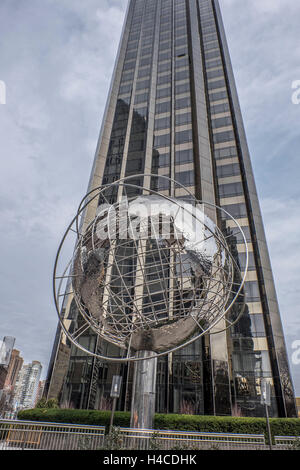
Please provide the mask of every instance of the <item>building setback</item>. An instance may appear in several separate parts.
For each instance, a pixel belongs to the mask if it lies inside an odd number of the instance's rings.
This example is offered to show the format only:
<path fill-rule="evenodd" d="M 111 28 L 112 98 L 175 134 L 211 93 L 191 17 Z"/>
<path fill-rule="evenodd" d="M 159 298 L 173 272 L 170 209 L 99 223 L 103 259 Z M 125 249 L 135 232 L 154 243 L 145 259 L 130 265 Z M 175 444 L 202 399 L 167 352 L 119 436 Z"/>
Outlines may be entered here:
<path fill-rule="evenodd" d="M 296 409 L 283 332 L 263 225 L 237 93 L 218 0 L 130 0 L 128 7 L 117 59 L 89 185 L 90 190 L 102 184 L 108 184 L 126 176 L 137 175 L 134 184 L 154 188 L 161 193 L 176 197 L 182 197 L 181 189 L 161 179 L 146 177 L 149 173 L 170 177 L 187 187 L 199 199 L 222 207 L 238 220 L 246 236 L 249 246 L 249 270 L 245 286 L 247 305 L 242 319 L 229 331 L 206 336 L 189 347 L 159 360 L 158 367 L 156 412 L 249 416 L 264 416 L 264 408 L 261 404 L 261 380 L 268 379 L 272 387 L 271 416 L 296 417 Z M 82 352 L 71 346 L 58 328 L 46 383 L 46 393 L 49 398 L 55 397 L 68 406 L 79 408 L 100 409 L 111 408 L 109 393 L 113 374 L 123 375 L 123 387 L 118 409 L 129 409 L 131 401 L 132 367 L 112 365 L 87 356 Z M 243 271 L 246 262 L 242 241 L 234 231 L 232 221 L 225 217 L 217 222 L 226 236 L 234 256 Z M 81 337 L 83 346 L 93 345 L 95 351 L 119 355 L 115 347 L 99 340 L 91 333 Z M 68 295 L 65 304 L 65 316 L 72 328 L 77 328 L 79 319 L 74 299 Z M 87 212 L 84 222 L 91 220 L 96 213 Z M 113 189 L 110 195 L 110 203 L 117 199 Z"/>

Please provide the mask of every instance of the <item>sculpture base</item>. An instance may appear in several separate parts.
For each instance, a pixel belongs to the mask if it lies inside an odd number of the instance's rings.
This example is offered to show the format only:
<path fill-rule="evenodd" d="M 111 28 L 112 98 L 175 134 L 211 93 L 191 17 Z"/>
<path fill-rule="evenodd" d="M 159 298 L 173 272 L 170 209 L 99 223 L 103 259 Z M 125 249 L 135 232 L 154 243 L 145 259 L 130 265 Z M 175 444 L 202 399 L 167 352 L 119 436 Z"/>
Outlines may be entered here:
<path fill-rule="evenodd" d="M 155 410 L 156 386 L 157 362 L 157 358 L 150 358 L 154 353 L 150 351 L 138 351 L 135 356 L 144 359 L 136 362 L 135 361 L 134 372 L 132 400 L 131 413 L 131 428 L 142 429 L 153 429 L 153 425 Z"/>

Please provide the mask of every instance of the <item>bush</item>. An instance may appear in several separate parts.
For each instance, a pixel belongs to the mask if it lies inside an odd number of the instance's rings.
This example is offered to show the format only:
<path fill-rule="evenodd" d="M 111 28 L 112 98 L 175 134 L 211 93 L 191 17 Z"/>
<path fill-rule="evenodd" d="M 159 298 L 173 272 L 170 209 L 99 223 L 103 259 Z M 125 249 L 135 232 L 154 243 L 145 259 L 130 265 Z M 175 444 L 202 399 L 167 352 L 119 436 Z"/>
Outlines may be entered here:
<path fill-rule="evenodd" d="M 57 399 L 52 399 L 46 400 L 46 398 L 41 398 L 36 405 L 35 409 L 36 408 L 43 409 L 48 408 L 52 409 L 53 408 L 59 408 L 58 401 Z"/>
<path fill-rule="evenodd" d="M 36 408 L 29 410 L 21 410 L 18 414 L 18 419 L 23 420 L 45 422 L 52 422 L 68 424 L 97 425 L 109 427 L 111 412 L 109 411 L 85 410 L 71 409 L 43 408 L 45 409 Z M 122 412 L 116 412 L 114 418 L 114 425 L 120 427 L 130 427 L 130 413 Z"/>
<path fill-rule="evenodd" d="M 266 421 L 264 418 L 221 417 L 209 416 L 202 416 L 167 414 L 155 414 L 154 428 L 162 430 L 196 431 L 201 432 L 233 433 L 252 434 L 265 434 L 267 437 Z M 67 409 L 36 409 L 30 410 L 23 410 L 19 412 L 17 419 L 24 420 L 91 425 L 99 425 L 109 427 L 111 411 L 106 411 Z M 274 418 L 270 420 L 272 436 L 300 436 L 300 419 L 296 418 L 285 419 L 283 418 Z M 130 427 L 130 412 L 116 412 L 114 418 L 114 426 L 121 427 Z"/>

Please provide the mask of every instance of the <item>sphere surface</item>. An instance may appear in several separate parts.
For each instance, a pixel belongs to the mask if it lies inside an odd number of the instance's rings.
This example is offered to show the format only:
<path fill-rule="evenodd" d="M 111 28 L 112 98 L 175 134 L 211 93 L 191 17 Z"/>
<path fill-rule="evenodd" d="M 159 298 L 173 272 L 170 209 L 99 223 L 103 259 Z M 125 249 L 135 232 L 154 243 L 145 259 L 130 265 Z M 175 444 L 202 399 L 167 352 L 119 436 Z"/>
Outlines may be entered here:
<path fill-rule="evenodd" d="M 141 186 L 141 175 L 133 175 L 93 189 L 85 195 L 59 246 L 54 266 L 53 287 L 56 308 L 64 338 L 84 352 L 101 360 L 119 363 L 142 361 L 138 351 L 152 351 L 152 357 L 159 357 L 186 347 L 205 334 L 216 334 L 234 325 L 242 315 L 245 305 L 243 288 L 246 278 L 248 266 L 248 246 L 244 233 L 236 220 L 225 210 L 209 202 L 199 202 L 189 190 L 176 181 L 164 176 L 144 174 L 142 178 L 145 186 Z M 243 252 L 246 261 L 242 273 L 237 252 Z M 76 235 L 76 241 L 72 256 L 66 266 L 65 262 Z M 106 341 L 122 349 L 108 348 Z M 169 197 L 171 193 L 180 194 L 180 198 Z"/>
<path fill-rule="evenodd" d="M 157 195 L 139 196 L 100 208 L 97 215 L 77 244 L 74 257 L 74 278 L 73 285 L 76 303 L 81 313 L 102 338 L 123 348 L 146 349 L 158 352 L 166 351 L 183 342 L 201 328 L 205 330 L 214 322 L 224 314 L 233 280 L 233 268 L 226 241 L 216 225 L 194 204 L 171 198 L 166 199 Z"/>

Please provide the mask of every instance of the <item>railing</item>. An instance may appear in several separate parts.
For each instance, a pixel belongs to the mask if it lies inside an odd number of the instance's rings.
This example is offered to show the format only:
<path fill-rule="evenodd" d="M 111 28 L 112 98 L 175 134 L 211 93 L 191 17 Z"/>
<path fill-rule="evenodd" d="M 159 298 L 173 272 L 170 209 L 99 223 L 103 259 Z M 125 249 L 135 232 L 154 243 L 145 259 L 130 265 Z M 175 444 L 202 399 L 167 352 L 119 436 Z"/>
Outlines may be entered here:
<path fill-rule="evenodd" d="M 105 427 L 101 426 L 92 426 L 51 423 L 34 422 L 28 421 L 20 421 L 0 420 L 0 450 L 18 450 L 28 449 L 51 450 L 83 450 L 87 449 L 94 450 L 101 448 L 104 441 Z"/>
<path fill-rule="evenodd" d="M 277 447 L 283 447 L 287 448 L 288 447 L 292 447 L 298 440 L 299 442 L 299 436 L 298 438 L 294 436 L 275 436 L 274 440 Z"/>
<path fill-rule="evenodd" d="M 144 449 L 163 450 L 191 450 L 216 449 L 225 450 L 234 449 L 253 450 L 260 449 L 265 447 L 265 439 L 264 435 L 234 434 L 195 432 L 188 432 L 156 430 L 139 430 L 127 428 L 121 428 L 120 432 L 123 437 L 124 447 L 130 449 L 135 449 L 140 450 Z"/>
<path fill-rule="evenodd" d="M 111 436 L 105 436 L 105 427 L 68 424 L 22 421 L 0 420 L 0 450 L 25 450 L 29 449 L 48 450 L 98 450 L 102 449 L 147 450 L 219 450 L 265 450 L 269 448 L 263 434 L 244 434 L 193 432 L 160 430 L 145 430 L 126 428 L 116 428 Z M 291 436 L 275 436 L 273 449 L 291 449 L 299 438 Z"/>

